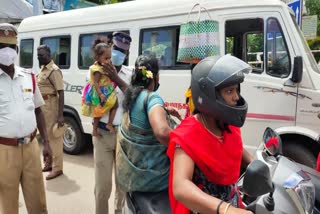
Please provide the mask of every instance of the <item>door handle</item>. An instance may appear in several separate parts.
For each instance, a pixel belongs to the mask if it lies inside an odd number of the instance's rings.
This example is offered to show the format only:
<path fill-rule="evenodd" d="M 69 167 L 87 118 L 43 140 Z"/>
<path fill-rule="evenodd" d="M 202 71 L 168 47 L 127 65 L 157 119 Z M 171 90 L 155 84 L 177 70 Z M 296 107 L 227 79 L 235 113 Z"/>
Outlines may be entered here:
<path fill-rule="evenodd" d="M 312 103 L 312 106 L 315 107 L 320 107 L 320 103 Z"/>

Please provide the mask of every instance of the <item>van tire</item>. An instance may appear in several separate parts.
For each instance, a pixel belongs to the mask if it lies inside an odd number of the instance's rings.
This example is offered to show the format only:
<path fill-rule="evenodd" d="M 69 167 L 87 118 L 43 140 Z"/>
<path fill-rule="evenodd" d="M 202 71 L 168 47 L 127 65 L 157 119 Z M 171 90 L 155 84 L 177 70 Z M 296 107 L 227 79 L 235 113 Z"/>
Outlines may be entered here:
<path fill-rule="evenodd" d="M 310 167 L 314 169 L 316 165 L 316 159 L 314 155 L 309 149 L 302 145 L 298 143 L 294 142 L 288 142 L 283 144 L 283 155 L 297 162 Z"/>
<path fill-rule="evenodd" d="M 79 126 L 79 125 L 74 118 L 66 116 L 64 119 L 65 119 L 65 124 L 67 128 L 65 133 L 63 137 L 63 149 L 65 153 L 74 155 L 78 154 L 83 150 L 85 146 L 84 135 L 81 130 Z"/>

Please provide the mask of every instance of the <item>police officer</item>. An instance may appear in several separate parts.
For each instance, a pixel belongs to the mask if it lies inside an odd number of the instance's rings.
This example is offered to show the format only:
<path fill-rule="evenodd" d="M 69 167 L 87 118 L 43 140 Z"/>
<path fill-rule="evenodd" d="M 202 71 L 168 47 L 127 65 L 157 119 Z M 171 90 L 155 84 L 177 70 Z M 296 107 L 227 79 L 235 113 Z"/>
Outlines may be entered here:
<path fill-rule="evenodd" d="M 41 169 L 41 163 L 39 155 L 39 147 L 36 137 L 36 132 L 37 124 L 41 135 L 44 140 L 43 154 L 44 158 L 47 162 L 51 162 L 51 152 L 45 125 L 44 116 L 40 108 L 44 103 L 41 95 L 36 83 L 36 79 L 33 73 L 14 65 L 14 61 L 17 56 L 17 30 L 12 24 L 2 23 L 0 26 L 0 214 L 17 214 L 19 206 L 19 183 L 21 185 L 28 213 L 47 213 L 46 199 L 42 174 Z"/>
<path fill-rule="evenodd" d="M 63 135 L 58 136 L 54 135 L 53 130 L 54 124 L 55 126 L 56 122 L 59 128 L 64 129 L 64 119 L 63 115 L 64 103 L 64 89 L 62 73 L 57 65 L 52 60 L 50 52 L 50 48 L 46 45 L 42 45 L 38 47 L 37 51 L 39 63 L 41 66 L 41 70 L 39 74 L 37 79 L 40 91 L 44 100 L 45 100 L 45 104 L 42 108 L 46 119 L 46 124 L 47 130 L 49 137 L 50 146 L 52 150 L 53 158 L 52 165 L 49 163 L 45 163 L 43 170 L 45 172 L 50 171 L 46 178 L 48 180 L 55 178 L 63 174 Z"/>
<path fill-rule="evenodd" d="M 109 114 L 107 114 L 101 118 L 99 124 L 101 137 L 97 137 L 93 136 L 94 153 L 95 175 L 95 187 L 94 191 L 95 197 L 95 214 L 108 214 L 109 212 L 108 202 L 112 188 L 112 174 L 115 163 L 115 154 L 117 137 L 117 133 L 112 133 L 105 128 L 109 118 Z M 116 92 L 119 106 L 117 109 L 115 118 L 113 121 L 113 125 L 116 129 L 120 125 L 123 113 L 123 108 L 122 104 L 124 99 L 124 91 L 130 83 L 133 69 L 123 65 L 128 56 L 131 40 L 130 36 L 122 32 L 113 32 L 113 39 L 112 54 L 111 58 L 112 64 L 105 65 L 105 70 L 110 79 L 114 81 L 117 85 Z M 124 193 L 116 186 L 114 207 L 115 207 L 114 214 L 121 214 L 124 203 Z"/>

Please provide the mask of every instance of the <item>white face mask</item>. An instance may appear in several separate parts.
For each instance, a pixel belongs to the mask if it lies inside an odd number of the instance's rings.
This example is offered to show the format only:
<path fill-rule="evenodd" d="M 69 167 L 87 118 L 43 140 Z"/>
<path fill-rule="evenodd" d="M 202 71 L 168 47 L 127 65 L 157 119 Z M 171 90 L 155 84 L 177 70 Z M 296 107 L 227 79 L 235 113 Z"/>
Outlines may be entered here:
<path fill-rule="evenodd" d="M 17 56 L 17 54 L 16 50 L 13 49 L 9 47 L 5 47 L 5 48 L 0 49 L 0 64 L 7 66 L 9 66 L 14 63 L 15 60 Z"/>

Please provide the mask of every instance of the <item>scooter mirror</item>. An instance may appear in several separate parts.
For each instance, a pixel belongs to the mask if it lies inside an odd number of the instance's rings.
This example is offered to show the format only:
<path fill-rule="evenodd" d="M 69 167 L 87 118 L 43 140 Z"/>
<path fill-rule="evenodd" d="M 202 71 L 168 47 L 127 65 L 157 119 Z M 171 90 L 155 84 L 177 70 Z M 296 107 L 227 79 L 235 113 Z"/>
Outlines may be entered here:
<path fill-rule="evenodd" d="M 245 194 L 251 197 L 257 197 L 274 191 L 274 190 L 268 166 L 261 161 L 259 160 L 254 160 L 247 168 L 244 176 L 243 183 L 243 190 Z"/>
<path fill-rule="evenodd" d="M 268 127 L 267 127 L 265 131 L 263 136 L 264 146 L 267 151 L 272 155 L 276 155 L 281 154 L 282 148 L 282 144 L 281 139 L 277 133 L 272 129 Z"/>

